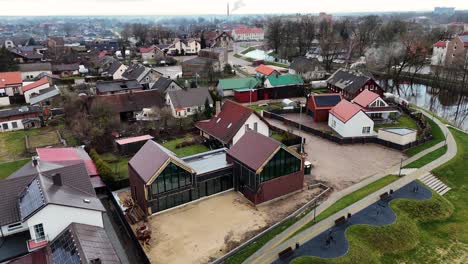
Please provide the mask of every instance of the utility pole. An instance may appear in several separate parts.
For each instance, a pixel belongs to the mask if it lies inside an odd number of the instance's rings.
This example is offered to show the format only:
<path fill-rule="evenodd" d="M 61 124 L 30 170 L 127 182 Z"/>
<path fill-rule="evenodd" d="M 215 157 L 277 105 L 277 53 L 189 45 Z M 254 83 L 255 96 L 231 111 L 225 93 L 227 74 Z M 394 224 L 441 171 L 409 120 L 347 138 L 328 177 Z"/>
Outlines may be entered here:
<path fill-rule="evenodd" d="M 303 139 L 301 130 L 302 128 L 302 105 L 300 101 L 298 101 L 299 106 L 300 110 L 299 123 L 299 135 L 301 139 L 300 150 L 301 154 L 304 153 L 303 144 Z"/>
<path fill-rule="evenodd" d="M 399 175 L 397 176 L 401 177 L 401 172 L 402 168 L 403 158 L 401 158 L 400 167 L 399 171 Z"/>

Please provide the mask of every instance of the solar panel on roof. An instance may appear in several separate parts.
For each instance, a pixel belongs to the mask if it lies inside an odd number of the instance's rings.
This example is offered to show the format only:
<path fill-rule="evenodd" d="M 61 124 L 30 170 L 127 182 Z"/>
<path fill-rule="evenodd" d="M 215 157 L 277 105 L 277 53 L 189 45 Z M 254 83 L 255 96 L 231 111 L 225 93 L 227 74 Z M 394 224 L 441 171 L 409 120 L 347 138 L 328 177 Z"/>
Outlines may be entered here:
<path fill-rule="evenodd" d="M 80 264 L 81 262 L 78 250 L 77 251 L 76 245 L 70 230 L 66 230 L 63 234 L 56 238 L 54 242 L 50 246 L 53 258 L 53 263 L 68 264 Z"/>
<path fill-rule="evenodd" d="M 45 203 L 41 187 L 39 181 L 36 177 L 27 188 L 23 195 L 20 198 L 19 204 L 20 208 L 20 212 L 22 219 L 26 218 L 27 217 L 32 213 L 38 209 L 45 204 Z"/>
<path fill-rule="evenodd" d="M 332 107 L 338 104 L 341 100 L 340 96 L 338 95 L 328 95 L 326 96 L 318 96 L 314 97 L 315 102 L 318 108 L 319 107 L 325 107 L 329 106 Z"/>

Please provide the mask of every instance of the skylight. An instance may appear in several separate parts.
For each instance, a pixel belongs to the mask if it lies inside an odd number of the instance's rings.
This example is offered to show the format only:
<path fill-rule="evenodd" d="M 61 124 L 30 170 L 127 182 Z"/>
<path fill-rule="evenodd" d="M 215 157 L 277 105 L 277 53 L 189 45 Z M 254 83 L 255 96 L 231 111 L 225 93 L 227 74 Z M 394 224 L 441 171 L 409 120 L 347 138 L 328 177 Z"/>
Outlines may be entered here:
<path fill-rule="evenodd" d="M 216 122 L 217 123 L 219 123 L 221 119 L 222 118 L 218 118 Z"/>
<path fill-rule="evenodd" d="M 228 123 L 230 124 L 226 127 L 229 128 L 232 126 L 232 123 Z"/>

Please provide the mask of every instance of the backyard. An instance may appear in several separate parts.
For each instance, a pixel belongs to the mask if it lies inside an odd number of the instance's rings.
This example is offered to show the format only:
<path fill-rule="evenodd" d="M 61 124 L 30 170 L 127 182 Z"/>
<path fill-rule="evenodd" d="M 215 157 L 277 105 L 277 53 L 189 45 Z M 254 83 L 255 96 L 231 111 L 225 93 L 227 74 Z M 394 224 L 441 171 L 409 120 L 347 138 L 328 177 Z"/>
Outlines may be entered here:
<path fill-rule="evenodd" d="M 394 123 L 388 124 L 377 124 L 374 126 L 374 130 L 377 131 L 381 128 L 396 127 L 404 127 L 413 129 L 418 130 L 418 127 L 416 123 L 412 118 L 407 115 L 401 115 L 399 119 Z"/>
<path fill-rule="evenodd" d="M 179 157 L 184 157 L 193 155 L 205 152 L 210 150 L 206 147 L 206 146 L 196 142 L 190 143 L 188 143 L 192 145 L 181 147 L 177 147 L 183 145 L 184 142 L 189 142 L 193 140 L 195 140 L 195 138 L 189 135 L 188 136 L 164 142 L 164 143 L 161 144 L 168 149 L 173 152 Z"/>
<path fill-rule="evenodd" d="M 32 159 L 22 159 L 24 160 L 19 160 L 8 162 L 0 162 L 0 180 L 5 178 L 12 174 L 14 172 L 22 167 Z"/>

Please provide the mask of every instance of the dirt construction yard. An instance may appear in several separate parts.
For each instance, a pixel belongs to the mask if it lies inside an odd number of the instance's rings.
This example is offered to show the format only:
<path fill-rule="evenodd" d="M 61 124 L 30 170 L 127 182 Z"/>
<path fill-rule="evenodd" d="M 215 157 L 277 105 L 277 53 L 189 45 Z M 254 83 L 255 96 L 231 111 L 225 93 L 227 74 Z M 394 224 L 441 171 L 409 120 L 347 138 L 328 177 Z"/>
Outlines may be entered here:
<path fill-rule="evenodd" d="M 380 173 L 400 163 L 401 159 L 407 157 L 401 152 L 394 150 L 375 144 L 360 144 L 340 145 L 319 137 L 314 136 L 305 132 L 300 133 L 306 140 L 305 151 L 307 154 L 306 160 L 310 161 L 313 167 L 311 173 L 311 177 L 332 187 L 336 190 L 341 190 L 378 173 Z M 268 119 L 269 123 L 285 130 L 291 130 L 293 127 L 285 126 L 282 122 L 272 119 Z M 295 129 L 293 133 L 299 135 L 298 129 Z"/>
<path fill-rule="evenodd" d="M 147 221 L 152 231 L 151 247 L 145 246 L 146 253 L 152 263 L 165 264 L 188 263 L 208 263 L 215 258 L 220 257 L 236 246 L 240 241 L 244 241 L 296 210 L 319 193 L 319 189 L 308 190 L 304 190 L 275 201 L 261 205 L 256 208 L 252 205 L 239 193 L 232 191 L 217 195 L 150 217 Z"/>

